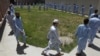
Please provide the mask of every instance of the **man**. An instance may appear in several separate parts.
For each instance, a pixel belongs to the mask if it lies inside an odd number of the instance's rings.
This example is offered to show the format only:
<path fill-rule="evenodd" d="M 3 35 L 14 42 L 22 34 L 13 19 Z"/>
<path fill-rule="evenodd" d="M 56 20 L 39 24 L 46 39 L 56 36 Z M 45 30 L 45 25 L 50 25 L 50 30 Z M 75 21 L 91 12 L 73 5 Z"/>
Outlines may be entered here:
<path fill-rule="evenodd" d="M 93 18 L 94 15 L 98 15 L 98 10 L 96 8 L 94 11 L 90 16 L 90 18 Z"/>
<path fill-rule="evenodd" d="M 88 45 L 90 48 L 93 44 L 93 41 L 95 37 L 97 31 L 100 26 L 100 18 L 99 20 L 98 15 L 94 15 L 94 17 L 90 19 L 89 20 L 89 25 L 91 29 L 91 35 L 89 39 L 89 43 Z"/>
<path fill-rule="evenodd" d="M 81 24 L 79 25 L 75 35 L 76 35 L 76 36 L 78 40 L 78 46 L 76 56 L 81 56 L 81 55 L 83 51 L 86 47 L 87 40 L 90 35 L 90 29 L 88 25 L 89 19 L 84 19 L 84 24 Z"/>
<path fill-rule="evenodd" d="M 14 32 L 14 23 L 13 19 L 14 15 L 11 15 L 11 12 L 9 10 L 8 13 L 6 16 L 6 18 L 11 28 L 11 33 L 10 31 L 9 35 L 13 35 L 14 34 L 13 30 Z"/>
<path fill-rule="evenodd" d="M 30 4 L 27 5 L 28 12 L 30 12 L 31 8 Z"/>
<path fill-rule="evenodd" d="M 73 13 L 76 13 L 76 4 L 73 4 Z"/>
<path fill-rule="evenodd" d="M 14 15 L 15 13 L 14 6 L 15 5 L 11 4 L 10 3 L 9 10 L 11 13 L 11 15 Z"/>
<path fill-rule="evenodd" d="M 61 49 L 60 51 L 60 46 L 61 42 L 60 42 L 58 33 L 57 29 L 58 23 L 58 19 L 54 19 L 53 24 L 51 27 L 49 32 L 48 35 L 49 42 L 48 45 L 42 53 L 42 55 L 48 56 L 46 55 L 48 54 L 46 54 L 48 50 L 50 50 L 52 48 L 56 49 L 57 52 L 59 52 L 55 55 L 59 56 L 64 55 L 60 53 Z"/>
<path fill-rule="evenodd" d="M 91 5 L 90 4 L 89 13 L 89 17 L 93 12 L 94 7 Z"/>
<path fill-rule="evenodd" d="M 14 17 L 15 27 L 15 31 L 14 32 L 16 37 L 17 43 L 18 46 L 19 44 L 19 43 L 18 39 L 21 35 L 23 38 L 24 45 L 22 46 L 29 47 L 27 46 L 26 45 L 26 37 L 23 27 L 20 15 L 19 13 L 15 13 L 16 16 Z"/>
<path fill-rule="evenodd" d="M 82 4 L 81 12 L 82 16 L 84 16 L 85 8 L 84 4 L 83 6 Z"/>
<path fill-rule="evenodd" d="M 76 5 L 76 11 L 75 11 L 78 15 L 79 9 L 79 5 Z"/>

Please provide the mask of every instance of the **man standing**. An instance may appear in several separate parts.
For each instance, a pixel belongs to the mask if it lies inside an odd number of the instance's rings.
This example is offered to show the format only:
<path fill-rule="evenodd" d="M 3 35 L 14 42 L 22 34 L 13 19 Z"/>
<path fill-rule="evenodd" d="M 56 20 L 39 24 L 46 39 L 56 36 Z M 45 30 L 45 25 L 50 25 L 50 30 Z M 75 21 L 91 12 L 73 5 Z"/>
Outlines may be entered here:
<path fill-rule="evenodd" d="M 15 29 L 14 33 L 16 37 L 17 43 L 17 45 L 19 45 L 19 41 L 18 39 L 21 35 L 23 38 L 24 45 L 23 46 L 27 47 L 26 44 L 26 37 L 23 27 L 20 15 L 19 13 L 15 13 L 16 16 L 14 18 L 15 25 Z"/>
<path fill-rule="evenodd" d="M 83 6 L 82 4 L 81 12 L 82 16 L 84 16 L 85 8 L 84 4 Z"/>
<path fill-rule="evenodd" d="M 6 16 L 6 18 L 11 28 L 11 33 L 10 31 L 9 35 L 13 35 L 14 34 L 13 30 L 14 32 L 14 23 L 13 19 L 14 15 L 11 15 L 11 12 L 9 10 L 8 13 Z"/>
<path fill-rule="evenodd" d="M 90 35 L 90 29 L 88 25 L 89 19 L 84 19 L 84 24 L 81 24 L 79 25 L 75 35 L 76 35 L 76 36 L 78 40 L 78 46 L 77 50 L 78 50 L 76 54 L 76 56 L 81 56 L 81 55 L 83 51 L 86 47 L 87 40 Z"/>
<path fill-rule="evenodd" d="M 90 4 L 89 13 L 89 17 L 93 12 L 94 7 L 91 5 Z"/>
<path fill-rule="evenodd" d="M 64 55 L 60 53 L 61 49 L 60 51 L 60 46 L 61 42 L 60 42 L 58 33 L 57 29 L 58 23 L 58 19 L 54 19 L 53 24 L 51 27 L 49 32 L 48 35 L 49 42 L 48 45 L 42 53 L 42 55 L 48 56 L 47 55 L 47 51 L 51 49 L 52 48 L 57 49 L 55 50 L 59 53 L 55 54 L 58 56 Z"/>
<path fill-rule="evenodd" d="M 93 44 L 93 41 L 95 37 L 97 31 L 100 26 L 100 18 L 99 20 L 98 15 L 94 15 L 92 19 L 91 17 L 89 20 L 89 25 L 91 29 L 91 35 L 89 39 L 89 43 L 88 45 L 90 48 Z"/>

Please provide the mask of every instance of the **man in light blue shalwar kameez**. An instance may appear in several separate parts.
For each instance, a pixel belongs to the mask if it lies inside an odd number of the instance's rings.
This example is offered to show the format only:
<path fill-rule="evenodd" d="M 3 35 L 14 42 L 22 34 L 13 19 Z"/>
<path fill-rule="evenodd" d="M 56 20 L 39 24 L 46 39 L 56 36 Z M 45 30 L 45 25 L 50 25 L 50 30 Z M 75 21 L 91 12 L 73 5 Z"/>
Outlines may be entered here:
<path fill-rule="evenodd" d="M 90 6 L 89 11 L 89 17 L 93 12 L 94 8 L 91 4 Z"/>
<path fill-rule="evenodd" d="M 64 54 L 59 53 L 61 52 L 60 46 L 61 42 L 60 42 L 58 33 L 57 29 L 58 23 L 58 19 L 54 19 L 53 24 L 50 29 L 49 33 L 48 34 L 48 38 L 49 40 L 48 45 L 44 50 L 42 53 L 42 55 L 48 56 L 47 55 L 47 51 L 53 48 L 57 51 L 57 54 L 55 55 L 59 56 L 60 54 L 60 56 Z"/>
<path fill-rule="evenodd" d="M 12 4 L 11 3 L 8 10 L 11 12 L 11 15 L 15 15 L 14 5 Z"/>
<path fill-rule="evenodd" d="M 89 25 L 91 29 L 91 34 L 89 39 L 89 43 L 88 46 L 91 47 L 93 45 L 93 41 L 96 35 L 96 31 L 97 33 L 99 26 L 100 28 L 100 18 L 99 20 L 98 15 L 94 15 L 94 17 L 89 19 Z"/>
<path fill-rule="evenodd" d="M 11 33 L 10 31 L 9 35 L 13 35 L 15 33 L 13 32 L 15 28 L 14 27 L 14 23 L 13 19 L 14 15 L 11 15 L 11 12 L 9 10 L 8 13 L 6 16 L 6 18 L 11 28 Z"/>
<path fill-rule="evenodd" d="M 89 17 L 92 18 L 95 16 L 93 15 L 98 15 L 98 10 L 97 9 L 95 10 L 94 11 Z"/>
<path fill-rule="evenodd" d="M 81 56 L 81 55 L 83 51 L 86 47 L 86 44 L 88 39 L 90 35 L 90 30 L 91 30 L 89 26 L 88 25 L 89 19 L 84 19 L 84 24 L 80 24 L 77 29 L 76 34 L 75 34 L 78 40 L 78 46 L 76 56 Z"/>
<path fill-rule="evenodd" d="M 23 46 L 27 47 L 26 44 L 26 37 L 23 27 L 20 15 L 19 13 L 15 13 L 16 17 L 15 15 L 14 20 L 15 24 L 14 22 L 15 26 L 15 30 L 14 33 L 16 37 L 17 43 L 19 46 L 19 42 L 18 38 L 21 36 L 22 36 L 24 45 Z"/>

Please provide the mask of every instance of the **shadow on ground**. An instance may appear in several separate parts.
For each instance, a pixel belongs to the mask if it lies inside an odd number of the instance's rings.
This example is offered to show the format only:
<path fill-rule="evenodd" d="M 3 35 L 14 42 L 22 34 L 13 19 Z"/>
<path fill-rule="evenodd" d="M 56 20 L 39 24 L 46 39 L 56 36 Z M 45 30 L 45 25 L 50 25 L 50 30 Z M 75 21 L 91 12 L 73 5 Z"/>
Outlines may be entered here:
<path fill-rule="evenodd" d="M 100 51 L 100 47 L 99 47 L 94 44 L 89 48 L 92 48 L 97 51 Z"/>
<path fill-rule="evenodd" d="M 5 18 L 0 28 L 0 43 L 2 39 L 2 37 L 4 30 L 6 24 L 6 20 Z"/>

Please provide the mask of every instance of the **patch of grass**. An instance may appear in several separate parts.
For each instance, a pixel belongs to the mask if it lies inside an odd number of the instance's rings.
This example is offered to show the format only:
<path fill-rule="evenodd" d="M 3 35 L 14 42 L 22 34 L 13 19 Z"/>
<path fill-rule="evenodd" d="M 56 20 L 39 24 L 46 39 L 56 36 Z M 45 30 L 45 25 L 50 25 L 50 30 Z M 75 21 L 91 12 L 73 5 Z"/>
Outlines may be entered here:
<path fill-rule="evenodd" d="M 58 18 L 60 22 L 59 27 L 59 31 L 61 36 L 67 36 L 68 33 L 72 33 L 73 35 L 74 42 L 72 44 L 68 45 L 67 45 L 63 48 L 62 46 L 62 49 L 63 51 L 68 52 L 72 50 L 76 45 L 77 41 L 76 43 L 76 38 L 74 36 L 75 31 L 77 27 L 81 22 L 82 24 L 83 19 L 84 18 L 75 14 L 66 13 L 66 12 L 57 11 L 50 9 L 46 11 L 42 10 L 40 11 L 36 5 L 33 9 L 33 7 L 31 8 L 31 12 L 28 12 L 27 8 L 19 9 L 21 8 L 16 7 L 16 11 L 20 12 L 23 22 L 24 28 L 26 32 L 27 37 L 28 35 L 27 42 L 27 43 L 35 46 L 42 47 L 46 47 L 48 43 L 47 36 L 47 32 L 48 34 L 49 29 L 52 24 L 53 19 L 57 18 L 57 20 Z"/>

